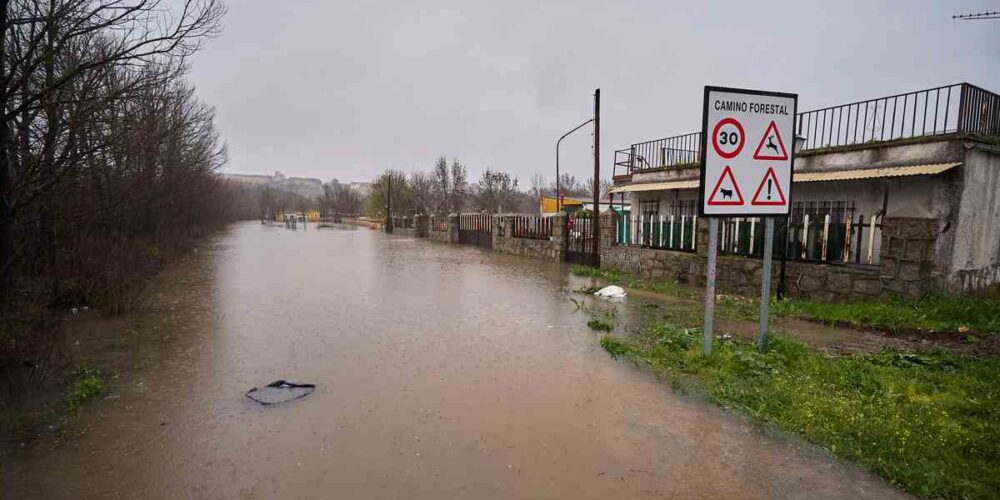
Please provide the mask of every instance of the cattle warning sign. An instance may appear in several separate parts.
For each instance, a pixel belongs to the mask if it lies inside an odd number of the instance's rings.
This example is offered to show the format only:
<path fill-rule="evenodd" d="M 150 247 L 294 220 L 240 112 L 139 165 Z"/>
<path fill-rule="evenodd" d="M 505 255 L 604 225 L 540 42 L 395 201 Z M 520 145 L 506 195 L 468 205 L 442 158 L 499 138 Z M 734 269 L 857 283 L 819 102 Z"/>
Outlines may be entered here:
<path fill-rule="evenodd" d="M 794 126 L 797 109 L 797 94 L 705 86 L 701 154 L 701 194 L 700 213 L 704 216 L 749 216 L 789 214 L 793 163 Z"/>

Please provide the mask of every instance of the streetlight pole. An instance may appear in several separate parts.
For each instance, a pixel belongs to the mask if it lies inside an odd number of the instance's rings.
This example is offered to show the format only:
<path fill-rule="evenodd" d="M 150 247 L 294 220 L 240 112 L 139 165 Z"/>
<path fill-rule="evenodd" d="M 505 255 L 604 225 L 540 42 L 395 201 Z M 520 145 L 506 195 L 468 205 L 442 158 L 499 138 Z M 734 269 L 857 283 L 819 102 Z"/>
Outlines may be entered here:
<path fill-rule="evenodd" d="M 594 161 L 593 192 L 593 198 L 594 206 L 592 215 L 593 219 L 591 228 L 592 232 L 592 260 L 591 265 L 599 268 L 600 262 L 600 184 L 600 89 L 595 89 L 594 100 L 594 147 Z"/>
<path fill-rule="evenodd" d="M 561 141 L 568 136 L 586 125 L 594 121 L 594 118 L 591 118 L 564 134 L 557 140 L 556 149 L 556 188 L 557 212 L 561 211 L 561 198 L 560 179 L 559 156 L 559 149 Z"/>

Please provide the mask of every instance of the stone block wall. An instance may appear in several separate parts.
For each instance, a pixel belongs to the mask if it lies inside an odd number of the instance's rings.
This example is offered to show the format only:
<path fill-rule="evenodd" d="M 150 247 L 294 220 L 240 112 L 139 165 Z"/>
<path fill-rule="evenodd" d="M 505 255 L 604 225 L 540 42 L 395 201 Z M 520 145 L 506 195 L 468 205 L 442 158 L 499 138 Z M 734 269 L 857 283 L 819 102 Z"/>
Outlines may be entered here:
<path fill-rule="evenodd" d="M 786 262 L 785 292 L 787 296 L 804 298 L 826 302 L 867 300 L 893 294 L 919 295 L 933 287 L 933 237 L 936 219 L 886 219 L 883 224 L 882 266 L 859 266 L 826 264 L 792 261 Z M 614 245 L 614 215 L 601 222 L 609 231 L 602 230 L 602 267 L 630 272 L 647 279 L 670 280 L 693 286 L 704 286 L 707 258 L 708 223 L 699 223 L 697 231 L 697 252 L 687 252 Z M 760 291 L 763 264 L 760 259 L 720 254 L 717 261 L 717 288 L 719 292 L 750 296 L 758 295 Z M 776 292 L 780 276 L 780 260 L 775 260 L 772 265 L 772 292 Z"/>
<path fill-rule="evenodd" d="M 419 237 L 424 238 L 428 237 L 429 227 L 429 216 L 421 214 L 414 216 L 413 228 L 415 232 L 415 236 Z"/>
<path fill-rule="evenodd" d="M 496 252 L 522 256 L 556 262 L 561 261 L 564 244 L 563 235 L 564 216 L 553 216 L 552 236 L 548 239 L 517 238 L 512 235 L 513 229 L 512 222 L 515 216 L 505 215 L 494 216 L 493 249 Z"/>
<path fill-rule="evenodd" d="M 427 237 L 431 240 L 445 243 L 449 243 L 449 233 L 447 229 L 443 231 L 437 230 L 434 226 L 438 226 L 443 218 L 447 226 L 447 216 L 444 217 L 440 216 L 430 216 L 428 223 Z"/>
<path fill-rule="evenodd" d="M 938 233 L 938 219 L 891 217 L 885 217 L 882 222 L 882 237 L 880 259 L 880 275 L 883 288 L 889 293 L 909 297 L 917 297 L 935 288 L 937 282 L 941 279 L 941 275 L 935 270 L 934 259 L 934 251 Z"/>

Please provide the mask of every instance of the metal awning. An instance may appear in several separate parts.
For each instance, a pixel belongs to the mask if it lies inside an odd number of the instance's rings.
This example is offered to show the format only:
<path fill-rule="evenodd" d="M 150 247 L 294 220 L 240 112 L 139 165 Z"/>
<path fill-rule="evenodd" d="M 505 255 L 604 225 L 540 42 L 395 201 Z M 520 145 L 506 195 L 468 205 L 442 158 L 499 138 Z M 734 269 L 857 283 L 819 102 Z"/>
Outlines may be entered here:
<path fill-rule="evenodd" d="M 822 181 L 855 180 L 922 175 L 935 175 L 963 164 L 955 161 L 955 163 L 947 163 L 892 167 L 869 169 L 859 169 L 823 172 L 806 172 L 794 174 L 794 182 L 815 182 Z"/>
<path fill-rule="evenodd" d="M 858 169 L 822 172 L 802 172 L 794 173 L 793 182 L 809 182 L 855 180 L 923 175 L 936 175 L 962 165 L 961 161 L 952 163 L 946 163 L 891 167 L 868 169 Z M 613 187 L 608 193 L 638 192 L 668 190 L 693 189 L 698 188 L 700 184 L 699 179 L 678 181 L 632 184 Z"/>
<path fill-rule="evenodd" d="M 650 183 L 631 184 L 622 186 L 617 186 L 610 189 L 608 193 L 634 192 L 668 190 L 689 189 L 697 188 L 700 183 L 696 178 L 695 180 L 690 180 Z"/>

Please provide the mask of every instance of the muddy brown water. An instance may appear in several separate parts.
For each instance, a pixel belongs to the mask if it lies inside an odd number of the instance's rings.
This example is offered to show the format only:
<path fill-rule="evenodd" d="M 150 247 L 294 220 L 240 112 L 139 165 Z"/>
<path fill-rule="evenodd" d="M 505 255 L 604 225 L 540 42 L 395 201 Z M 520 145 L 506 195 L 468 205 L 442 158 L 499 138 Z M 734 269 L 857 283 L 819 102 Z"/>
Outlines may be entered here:
<path fill-rule="evenodd" d="M 646 372 L 608 357 L 570 299 L 575 283 L 567 267 L 354 228 L 291 230 L 250 223 L 236 225 L 197 255 L 166 274 L 156 297 L 169 319 L 144 323 L 119 358 L 131 362 L 102 399 L 88 404 L 75 421 L 82 433 L 55 446 L 34 446 L 3 458 L 0 486 L 4 498 L 890 498 L 905 496 L 880 480 L 809 445 L 758 428 L 742 417 L 693 398 L 676 395 Z M 318 389 L 305 399 L 264 408 L 243 397 L 243 391 L 278 379 L 315 383 Z"/>

